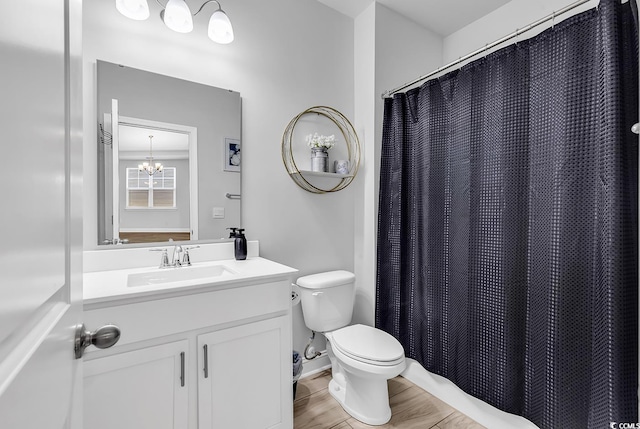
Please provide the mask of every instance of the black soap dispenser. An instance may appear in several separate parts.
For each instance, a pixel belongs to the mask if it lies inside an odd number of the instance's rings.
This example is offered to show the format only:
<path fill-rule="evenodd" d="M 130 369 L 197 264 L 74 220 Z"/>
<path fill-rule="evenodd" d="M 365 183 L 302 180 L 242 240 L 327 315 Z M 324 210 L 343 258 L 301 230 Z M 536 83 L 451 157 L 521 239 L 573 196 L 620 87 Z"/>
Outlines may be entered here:
<path fill-rule="evenodd" d="M 231 231 L 229 237 L 234 239 L 234 252 L 236 260 L 246 260 L 247 254 L 247 242 L 245 237 L 243 233 L 245 229 L 235 228 L 226 228 Z"/>
<path fill-rule="evenodd" d="M 243 233 L 245 229 L 238 228 L 235 234 L 235 244 L 234 248 L 235 252 L 235 260 L 246 260 L 247 254 L 247 242 L 246 238 Z"/>

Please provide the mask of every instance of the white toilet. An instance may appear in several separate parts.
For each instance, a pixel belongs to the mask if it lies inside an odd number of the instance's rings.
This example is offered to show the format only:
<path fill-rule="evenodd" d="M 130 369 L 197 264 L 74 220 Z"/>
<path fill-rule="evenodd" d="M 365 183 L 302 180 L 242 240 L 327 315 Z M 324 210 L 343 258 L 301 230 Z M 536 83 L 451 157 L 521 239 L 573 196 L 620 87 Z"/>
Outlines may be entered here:
<path fill-rule="evenodd" d="M 381 425 L 387 423 L 391 417 L 388 395 L 387 380 L 396 377 L 405 369 L 405 359 L 403 347 L 394 337 L 383 331 L 366 325 L 348 325 L 351 321 L 353 309 L 355 286 L 355 275 L 347 271 L 333 271 L 301 277 L 296 281 L 299 288 L 305 323 L 312 331 L 323 333 L 327 340 L 327 350 L 332 366 L 332 379 L 329 385 L 329 392 L 351 416 L 369 425 Z"/>

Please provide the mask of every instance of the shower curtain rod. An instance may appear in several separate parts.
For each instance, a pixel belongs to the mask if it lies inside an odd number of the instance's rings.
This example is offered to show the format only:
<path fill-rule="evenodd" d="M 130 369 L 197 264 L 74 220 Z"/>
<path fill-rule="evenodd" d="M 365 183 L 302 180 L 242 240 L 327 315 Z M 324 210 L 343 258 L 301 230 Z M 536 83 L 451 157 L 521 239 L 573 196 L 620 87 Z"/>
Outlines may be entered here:
<path fill-rule="evenodd" d="M 389 98 L 394 94 L 404 89 L 438 74 L 443 71 L 464 62 L 469 59 L 479 54 L 487 52 L 487 51 L 536 27 L 565 13 L 592 0 L 579 0 L 563 8 L 520 29 L 516 29 L 516 31 L 493 42 L 454 61 L 431 72 L 403 85 L 393 89 L 382 93 L 382 98 Z"/>

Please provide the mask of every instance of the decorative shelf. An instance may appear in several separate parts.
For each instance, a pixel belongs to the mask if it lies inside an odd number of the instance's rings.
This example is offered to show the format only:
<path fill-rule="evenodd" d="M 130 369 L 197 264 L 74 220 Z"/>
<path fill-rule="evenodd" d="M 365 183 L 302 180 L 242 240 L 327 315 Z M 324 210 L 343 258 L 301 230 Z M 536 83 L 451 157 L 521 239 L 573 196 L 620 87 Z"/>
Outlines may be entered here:
<path fill-rule="evenodd" d="M 360 159 L 360 144 L 357 135 L 353 126 L 345 116 L 335 109 L 325 106 L 314 106 L 296 115 L 288 124 L 283 135 L 282 142 L 282 158 L 288 173 L 297 185 L 309 192 L 316 193 L 322 193 L 335 192 L 343 189 L 349 185 L 356 176 L 359 167 Z M 339 130 L 343 138 L 347 148 L 349 167 L 349 174 L 343 174 L 305 170 L 298 168 L 293 153 L 293 136 L 296 125 L 300 119 L 304 116 L 313 114 L 323 116 L 331 121 Z M 339 183 L 331 188 L 327 188 L 317 183 L 309 182 L 315 177 L 319 177 L 336 179 L 340 179 Z"/>
<path fill-rule="evenodd" d="M 310 176 L 323 177 L 332 178 L 336 179 L 337 178 L 341 179 L 354 177 L 354 174 L 342 174 L 326 172 L 321 172 L 306 170 L 300 170 L 300 171 L 289 173 L 294 174 L 306 176 Z"/>

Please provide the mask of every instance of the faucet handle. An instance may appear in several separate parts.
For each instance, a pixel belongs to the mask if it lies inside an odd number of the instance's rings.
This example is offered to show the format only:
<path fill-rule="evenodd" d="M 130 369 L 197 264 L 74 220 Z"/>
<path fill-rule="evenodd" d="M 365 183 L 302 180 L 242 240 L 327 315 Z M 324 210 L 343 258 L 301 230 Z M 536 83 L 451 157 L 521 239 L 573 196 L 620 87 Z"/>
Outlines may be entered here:
<path fill-rule="evenodd" d="M 190 258 L 189 253 L 189 249 L 185 248 L 182 262 L 182 265 L 187 266 L 191 266 Z"/>
<path fill-rule="evenodd" d="M 169 262 L 167 250 L 166 248 L 152 248 L 148 250 L 151 251 L 160 251 L 162 252 L 161 257 L 161 262 L 159 268 L 167 268 L 171 266 Z"/>
<path fill-rule="evenodd" d="M 198 245 L 194 246 L 187 246 L 183 247 L 184 251 L 183 259 L 182 261 L 182 265 L 191 266 L 189 251 L 189 250 L 198 248 L 201 246 Z"/>
<path fill-rule="evenodd" d="M 166 249 L 163 249 L 163 251 L 161 257 L 161 261 L 160 268 L 165 268 L 170 267 L 169 259 L 168 258 L 168 254 Z"/>

